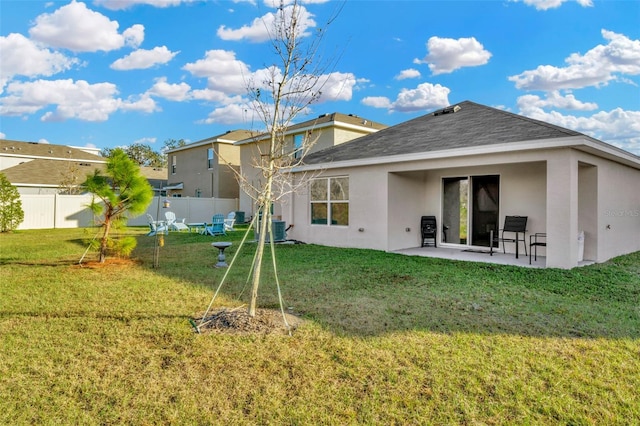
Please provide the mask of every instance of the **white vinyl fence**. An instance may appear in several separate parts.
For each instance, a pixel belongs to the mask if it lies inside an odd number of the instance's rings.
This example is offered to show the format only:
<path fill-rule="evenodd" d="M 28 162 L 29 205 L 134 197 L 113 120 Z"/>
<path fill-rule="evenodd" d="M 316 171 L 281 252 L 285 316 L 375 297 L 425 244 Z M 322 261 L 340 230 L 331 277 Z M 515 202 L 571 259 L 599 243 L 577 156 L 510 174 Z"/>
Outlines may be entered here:
<path fill-rule="evenodd" d="M 22 230 L 31 229 L 74 228 L 94 226 L 93 214 L 87 206 L 91 201 L 91 195 L 27 194 L 20 194 L 24 216 L 24 220 L 18 228 Z M 206 222 L 210 223 L 214 214 L 221 213 L 225 215 L 238 209 L 238 199 L 195 198 L 187 197 L 169 197 L 170 208 L 163 208 L 163 198 L 154 197 L 145 214 L 129 219 L 128 226 L 144 226 L 148 225 L 147 213 L 155 218 L 159 215 L 160 219 L 164 219 L 164 212 L 173 211 L 178 219 L 186 218 L 185 223 Z"/>

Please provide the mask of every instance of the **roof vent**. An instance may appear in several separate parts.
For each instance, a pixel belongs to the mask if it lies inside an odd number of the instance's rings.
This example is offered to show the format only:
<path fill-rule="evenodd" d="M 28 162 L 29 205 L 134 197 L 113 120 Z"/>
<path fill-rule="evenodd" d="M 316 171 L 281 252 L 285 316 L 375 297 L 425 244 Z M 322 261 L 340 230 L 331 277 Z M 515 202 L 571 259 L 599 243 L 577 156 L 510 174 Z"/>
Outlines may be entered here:
<path fill-rule="evenodd" d="M 324 113 L 326 114 L 322 114 L 318 116 L 318 118 L 322 118 L 327 116 L 329 114 Z"/>
<path fill-rule="evenodd" d="M 454 106 L 450 106 L 434 112 L 433 115 L 436 116 L 458 112 L 461 108 L 460 106 L 456 105 Z"/>

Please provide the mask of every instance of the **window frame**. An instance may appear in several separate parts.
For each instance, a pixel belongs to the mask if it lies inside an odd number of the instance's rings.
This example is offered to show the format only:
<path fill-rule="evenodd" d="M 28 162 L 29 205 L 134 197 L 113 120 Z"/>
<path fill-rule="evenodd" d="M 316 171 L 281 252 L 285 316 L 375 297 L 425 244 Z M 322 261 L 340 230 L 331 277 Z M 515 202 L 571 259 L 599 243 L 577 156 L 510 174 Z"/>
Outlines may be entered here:
<path fill-rule="evenodd" d="M 334 176 L 311 179 L 309 183 L 309 223 L 313 226 L 322 226 L 345 227 L 349 227 L 349 206 L 350 202 L 349 187 L 349 175 L 341 175 L 339 176 Z M 347 190 L 346 199 L 332 199 L 331 188 L 332 182 L 338 179 L 347 179 Z M 347 206 L 346 223 L 332 223 L 333 219 L 334 205 Z M 314 205 L 326 205 L 326 223 L 314 223 L 313 213 Z M 316 182 L 319 182 L 324 180 L 325 184 L 325 198 L 314 200 L 313 192 L 310 187 Z"/>
<path fill-rule="evenodd" d="M 176 174 L 177 168 L 177 157 L 176 155 L 172 155 L 172 162 L 171 166 L 172 174 Z"/>
<path fill-rule="evenodd" d="M 302 153 L 304 146 L 305 137 L 305 133 L 298 133 L 293 135 L 293 156 L 295 159 L 299 159 L 302 155 Z"/>
<path fill-rule="evenodd" d="M 207 151 L 207 166 L 208 170 L 212 170 L 214 167 L 215 152 L 213 148 L 208 148 Z"/>

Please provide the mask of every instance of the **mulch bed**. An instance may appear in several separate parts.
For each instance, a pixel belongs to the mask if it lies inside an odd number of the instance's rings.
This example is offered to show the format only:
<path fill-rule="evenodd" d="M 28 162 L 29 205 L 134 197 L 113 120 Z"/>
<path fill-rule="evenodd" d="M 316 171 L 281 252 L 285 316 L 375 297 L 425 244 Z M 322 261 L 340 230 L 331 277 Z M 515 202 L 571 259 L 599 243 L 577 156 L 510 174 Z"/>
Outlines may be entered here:
<path fill-rule="evenodd" d="M 257 309 L 255 317 L 250 316 L 246 307 L 238 308 L 223 308 L 210 312 L 205 319 L 195 317 L 194 322 L 198 327 L 200 333 L 217 332 L 235 334 L 287 334 L 291 333 L 301 324 L 302 318 L 285 312 L 285 316 L 290 329 L 285 324 L 282 314 L 279 310 L 269 309 Z"/>

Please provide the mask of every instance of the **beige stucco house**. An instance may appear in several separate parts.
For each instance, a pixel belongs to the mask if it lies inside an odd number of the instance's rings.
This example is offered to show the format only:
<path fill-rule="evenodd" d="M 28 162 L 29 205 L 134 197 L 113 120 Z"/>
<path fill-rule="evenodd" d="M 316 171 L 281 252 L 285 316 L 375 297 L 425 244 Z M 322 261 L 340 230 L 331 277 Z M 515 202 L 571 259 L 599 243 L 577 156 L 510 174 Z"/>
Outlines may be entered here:
<path fill-rule="evenodd" d="M 85 180 L 87 175 L 105 167 L 107 159 L 99 155 L 97 149 L 73 147 L 62 145 L 18 141 L 2 139 L 0 143 L 0 170 L 17 189 L 20 194 L 52 194 L 68 192 Z M 166 176 L 167 172 L 165 168 L 142 167 L 141 172 L 155 189 L 166 184 Z"/>
<path fill-rule="evenodd" d="M 239 194 L 239 186 L 236 178 L 236 174 L 240 166 L 240 148 L 234 145 L 235 142 L 251 137 L 252 133 L 246 130 L 235 130 L 176 148 L 167 152 L 168 158 L 168 195 L 181 197 L 238 198 Z"/>
<path fill-rule="evenodd" d="M 283 152 L 291 156 L 294 161 L 298 156 L 310 154 L 327 148 L 339 145 L 351 140 L 374 133 L 388 126 L 351 114 L 335 113 L 323 114 L 315 118 L 287 127 L 284 135 Z M 268 152 L 269 135 L 263 134 L 234 143 L 240 150 L 240 168 L 242 176 L 246 183 L 244 191 L 240 191 L 239 207 L 249 218 L 255 214 L 255 197 L 250 188 L 260 188 L 262 179 L 261 170 L 255 166 L 260 160 L 262 154 Z M 280 204 L 275 204 L 274 209 L 274 215 L 279 218 L 282 214 Z"/>
<path fill-rule="evenodd" d="M 295 180 L 312 171 L 317 176 L 305 185 L 306 190 L 292 194 L 282 209 L 282 219 L 292 226 L 286 235 L 291 239 L 332 246 L 367 248 L 391 251 L 421 246 L 420 219 L 422 215 L 435 215 L 438 225 L 437 240 L 439 248 L 488 249 L 490 231 L 501 229 L 505 216 L 519 215 L 528 217 L 526 240 L 534 233 L 546 233 L 547 246 L 540 248 L 539 254 L 546 256 L 546 267 L 570 268 L 577 266 L 582 247 L 584 260 L 602 262 L 616 256 L 640 250 L 640 157 L 580 133 L 504 111 L 466 101 L 346 143 L 307 156 L 305 165 L 295 170 Z M 584 240 L 579 241 L 578 234 L 584 231 Z M 506 248 L 513 251 L 513 243 Z"/>

